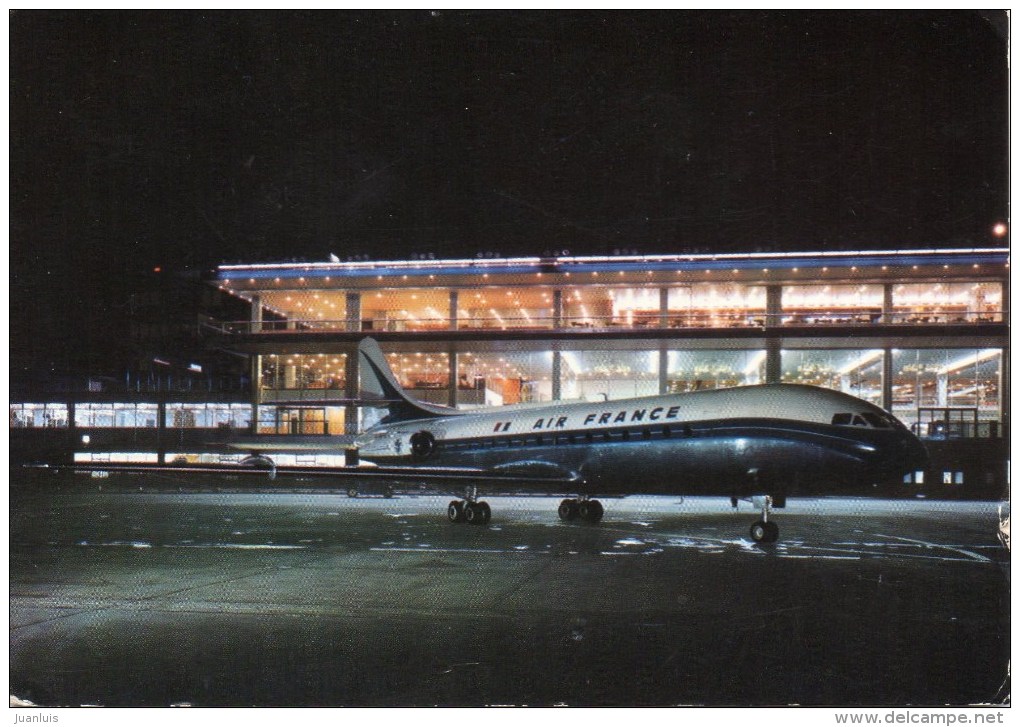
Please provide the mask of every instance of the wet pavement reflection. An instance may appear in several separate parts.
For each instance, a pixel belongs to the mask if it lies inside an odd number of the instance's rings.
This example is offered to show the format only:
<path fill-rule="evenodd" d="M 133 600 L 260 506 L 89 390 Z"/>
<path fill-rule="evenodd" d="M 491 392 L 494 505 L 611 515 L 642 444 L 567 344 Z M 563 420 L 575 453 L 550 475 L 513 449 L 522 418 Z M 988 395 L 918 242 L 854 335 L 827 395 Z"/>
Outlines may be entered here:
<path fill-rule="evenodd" d="M 735 512 L 726 498 L 639 497 L 605 501 L 606 516 L 599 525 L 560 522 L 553 498 L 489 498 L 494 517 L 486 527 L 447 522 L 447 497 L 407 495 L 389 500 L 320 493 L 163 492 L 85 482 L 25 483 L 11 491 L 11 682 L 14 695 L 45 705 L 390 705 L 957 704 L 1002 701 L 1008 695 L 1009 559 L 1000 531 L 1006 515 L 996 503 L 796 499 L 775 514 L 781 537 L 775 545 L 755 545 L 747 531 L 759 514 L 745 502 Z"/>

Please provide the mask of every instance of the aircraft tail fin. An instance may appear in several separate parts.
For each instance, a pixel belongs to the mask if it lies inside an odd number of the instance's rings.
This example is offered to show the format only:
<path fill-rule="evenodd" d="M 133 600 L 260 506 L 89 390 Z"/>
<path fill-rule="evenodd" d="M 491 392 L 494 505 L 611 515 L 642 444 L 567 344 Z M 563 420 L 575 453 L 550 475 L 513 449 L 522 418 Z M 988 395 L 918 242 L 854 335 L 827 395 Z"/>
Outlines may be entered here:
<path fill-rule="evenodd" d="M 382 421 L 388 423 L 416 419 L 423 419 L 454 415 L 456 411 L 452 409 L 419 401 L 412 398 L 404 391 L 394 375 L 378 343 L 373 338 L 364 338 L 359 345 L 360 370 L 362 390 L 372 396 L 382 398 L 389 413 Z"/>

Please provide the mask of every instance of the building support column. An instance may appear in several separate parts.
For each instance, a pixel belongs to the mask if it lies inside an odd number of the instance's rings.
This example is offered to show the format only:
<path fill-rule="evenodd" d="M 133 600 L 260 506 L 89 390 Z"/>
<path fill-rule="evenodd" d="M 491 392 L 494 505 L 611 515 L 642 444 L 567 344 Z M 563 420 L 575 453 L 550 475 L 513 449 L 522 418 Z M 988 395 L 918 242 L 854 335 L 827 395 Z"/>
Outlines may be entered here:
<path fill-rule="evenodd" d="M 669 361 L 667 344 L 663 342 L 659 346 L 658 357 L 659 355 L 658 366 L 658 392 L 660 395 L 668 393 L 668 365 Z"/>
<path fill-rule="evenodd" d="M 781 359 L 782 339 L 775 336 L 771 336 L 766 339 L 765 384 L 781 383 L 782 379 L 782 361 Z"/>
<path fill-rule="evenodd" d="M 162 465 L 166 463 L 166 448 L 167 444 L 166 427 L 166 395 L 162 391 L 157 404 L 157 418 L 156 422 L 157 430 L 157 464 Z"/>
<path fill-rule="evenodd" d="M 659 329 L 667 329 L 669 326 L 669 289 L 664 287 L 659 289 Z"/>
<path fill-rule="evenodd" d="M 948 407 L 948 384 L 949 374 L 939 372 L 936 377 L 936 405 L 940 407 Z"/>
<path fill-rule="evenodd" d="M 1000 304 L 1001 316 L 1001 320 L 1006 323 L 1009 324 L 1011 320 L 1010 315 L 1010 279 L 1009 275 L 1007 275 L 1001 279 L 1001 300 Z"/>
<path fill-rule="evenodd" d="M 774 334 L 766 336 L 765 384 L 782 383 L 782 362 L 781 358 L 782 340 L 779 335 Z M 766 286 L 766 318 L 765 323 L 767 329 L 777 328 L 782 325 L 782 286 L 777 284 Z"/>
<path fill-rule="evenodd" d="M 552 401 L 560 401 L 562 394 L 562 353 L 557 349 L 552 352 L 551 393 Z"/>
<path fill-rule="evenodd" d="M 346 314 L 345 316 L 347 332 L 360 332 L 362 329 L 361 314 L 361 297 L 360 293 L 346 293 Z"/>
<path fill-rule="evenodd" d="M 782 323 L 782 285 L 768 285 L 766 288 L 766 312 L 765 323 L 767 327 L 779 327 Z"/>
<path fill-rule="evenodd" d="M 252 410 L 250 426 L 250 434 L 254 436 L 258 433 L 258 424 L 260 417 L 261 393 L 261 355 L 253 353 L 250 357 L 250 372 L 251 404 Z M 276 368 L 278 373 L 279 367 L 279 363 Z"/>
<path fill-rule="evenodd" d="M 886 283 L 883 287 L 883 294 L 882 315 L 881 320 L 884 325 L 894 324 L 894 287 L 892 283 Z"/>
<path fill-rule="evenodd" d="M 1000 361 L 999 380 L 999 398 L 998 405 L 1001 424 L 999 436 L 1008 439 L 1010 430 L 1010 417 L 1011 413 L 1010 396 L 1011 391 L 1010 386 L 1010 348 L 1003 348 Z"/>
<path fill-rule="evenodd" d="M 360 399 L 360 364 L 358 351 L 356 346 L 346 350 L 345 365 L 345 398 L 349 401 Z M 344 435 L 354 435 L 359 433 L 359 406 L 349 402 L 344 408 Z"/>
<path fill-rule="evenodd" d="M 262 331 L 263 313 L 263 308 L 261 302 L 261 297 L 258 295 L 253 295 L 250 300 L 251 307 L 250 314 L 250 329 L 251 333 L 258 333 Z"/>
<path fill-rule="evenodd" d="M 451 290 L 449 293 L 449 322 L 448 324 L 449 330 L 454 331 L 458 329 L 459 301 L 459 293 L 455 290 Z"/>
<path fill-rule="evenodd" d="M 552 320 L 553 328 L 557 330 L 563 328 L 563 292 L 560 288 L 553 291 L 553 322 Z"/>
<path fill-rule="evenodd" d="M 451 345 L 448 349 L 448 375 L 449 379 L 448 392 L 448 405 L 452 408 L 456 408 L 458 403 L 459 391 L 459 367 L 458 354 L 455 346 Z"/>
<path fill-rule="evenodd" d="M 892 349 L 886 348 L 883 353 L 882 364 L 881 385 L 882 393 L 881 406 L 887 412 L 892 413 L 893 407 L 893 382 L 894 378 L 893 361 L 893 354 Z"/>

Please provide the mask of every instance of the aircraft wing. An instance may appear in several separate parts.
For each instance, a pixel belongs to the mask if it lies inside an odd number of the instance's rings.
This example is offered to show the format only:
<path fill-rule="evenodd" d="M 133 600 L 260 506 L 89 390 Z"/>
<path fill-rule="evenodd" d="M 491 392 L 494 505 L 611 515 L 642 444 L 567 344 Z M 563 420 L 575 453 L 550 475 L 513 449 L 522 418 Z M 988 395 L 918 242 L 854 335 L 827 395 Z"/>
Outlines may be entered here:
<path fill-rule="evenodd" d="M 174 475 L 186 478 L 190 476 L 203 477 L 211 475 L 261 477 L 278 480 L 289 478 L 305 480 L 312 479 L 355 485 L 359 483 L 426 485 L 438 487 L 462 487 L 468 484 L 512 486 L 567 487 L 580 481 L 580 476 L 576 473 L 544 463 L 523 462 L 492 469 L 464 467 L 441 467 L 411 466 L 407 467 L 379 466 L 365 461 L 356 466 L 330 467 L 278 466 L 229 464 L 181 464 L 111 463 L 95 462 L 86 464 L 52 465 L 34 465 L 30 467 L 59 472 L 94 473 L 99 472 L 138 475 Z"/>
<path fill-rule="evenodd" d="M 354 449 L 358 438 L 353 435 L 273 435 L 267 436 L 232 439 L 222 443 L 229 448 L 243 451 L 256 452 L 262 451 L 271 452 L 308 452 L 335 453 L 341 450 Z"/>

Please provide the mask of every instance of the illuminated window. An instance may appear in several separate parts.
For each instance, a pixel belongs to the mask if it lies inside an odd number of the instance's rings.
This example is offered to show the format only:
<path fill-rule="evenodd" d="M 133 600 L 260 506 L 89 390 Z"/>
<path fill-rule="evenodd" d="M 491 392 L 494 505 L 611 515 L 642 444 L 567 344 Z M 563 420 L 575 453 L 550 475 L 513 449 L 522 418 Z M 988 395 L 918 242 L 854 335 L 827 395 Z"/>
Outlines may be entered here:
<path fill-rule="evenodd" d="M 464 408 L 475 406 L 497 406 L 530 402 L 547 402 L 552 400 L 552 371 L 553 353 L 547 352 L 530 352 L 460 353 L 458 359 L 459 380 L 458 385 L 458 406 Z"/>
<path fill-rule="evenodd" d="M 561 353 L 561 398 L 594 401 L 611 400 L 658 394 L 659 351 L 571 351 Z"/>
<path fill-rule="evenodd" d="M 68 427 L 68 409 L 66 404 L 42 403 L 19 403 L 10 405 L 10 428 L 41 428 Z"/>
<path fill-rule="evenodd" d="M 260 360 L 260 384 L 265 396 L 273 396 L 265 390 L 283 391 L 292 390 L 322 390 L 335 392 L 336 398 L 340 398 L 345 389 L 346 379 L 346 354 L 332 353 L 308 354 L 274 355 L 262 356 Z"/>
<path fill-rule="evenodd" d="M 450 297 L 449 290 L 444 288 L 388 288 L 364 291 L 361 295 L 361 330 L 368 332 L 378 331 L 389 332 L 435 330 L 447 330 L 450 326 L 449 315 Z"/>
<path fill-rule="evenodd" d="M 782 350 L 782 382 L 818 386 L 844 392 L 878 405 L 882 404 L 882 363 L 884 354 L 881 349 L 857 350 Z"/>
<path fill-rule="evenodd" d="M 668 292 L 668 326 L 673 327 L 699 327 L 720 328 L 765 325 L 766 291 L 765 286 L 755 286 L 732 283 L 723 284 L 699 283 L 694 285 L 671 287 Z"/>
<path fill-rule="evenodd" d="M 262 292 L 261 299 L 263 310 L 261 327 L 263 331 L 295 330 L 300 331 L 312 331 L 345 330 L 347 325 L 346 316 L 346 290 L 322 289 L 311 290 L 302 288 L 287 290 L 276 289 Z"/>
<path fill-rule="evenodd" d="M 205 403 L 167 403 L 166 408 L 165 426 L 175 428 L 246 428 L 250 426 L 251 416 L 251 406 L 247 404 Z"/>
<path fill-rule="evenodd" d="M 676 393 L 708 389 L 727 388 L 744 385 L 763 383 L 764 379 L 764 370 L 766 355 L 764 350 L 729 351 L 717 350 L 668 351 L 667 364 L 668 391 Z"/>
<path fill-rule="evenodd" d="M 797 285 L 782 287 L 782 301 L 783 323 L 789 325 L 851 325 L 877 323 L 881 321 L 884 291 L 882 285 Z"/>
<path fill-rule="evenodd" d="M 153 428 L 157 427 L 158 407 L 155 403 L 75 403 L 75 426 L 83 428 Z"/>
<path fill-rule="evenodd" d="M 458 327 L 465 329 L 485 329 L 502 330 L 518 328 L 529 328 L 548 329 L 554 327 L 554 288 L 545 286 L 514 286 L 500 287 L 467 288 L 460 291 L 458 299 Z M 567 309 L 577 299 L 572 297 L 568 287 L 562 292 L 563 316 L 569 316 Z"/>
<path fill-rule="evenodd" d="M 940 408 L 976 410 L 978 419 L 988 421 L 998 420 L 1001 416 L 999 408 L 1002 349 L 898 349 L 893 352 L 893 413 L 904 422 L 916 422 L 918 408 Z"/>
<path fill-rule="evenodd" d="M 977 323 L 998 322 L 1002 320 L 1002 287 L 1000 283 L 980 282 L 976 283 L 944 283 L 898 284 L 893 287 L 893 320 L 897 323 L 915 324 L 936 323 Z"/>

